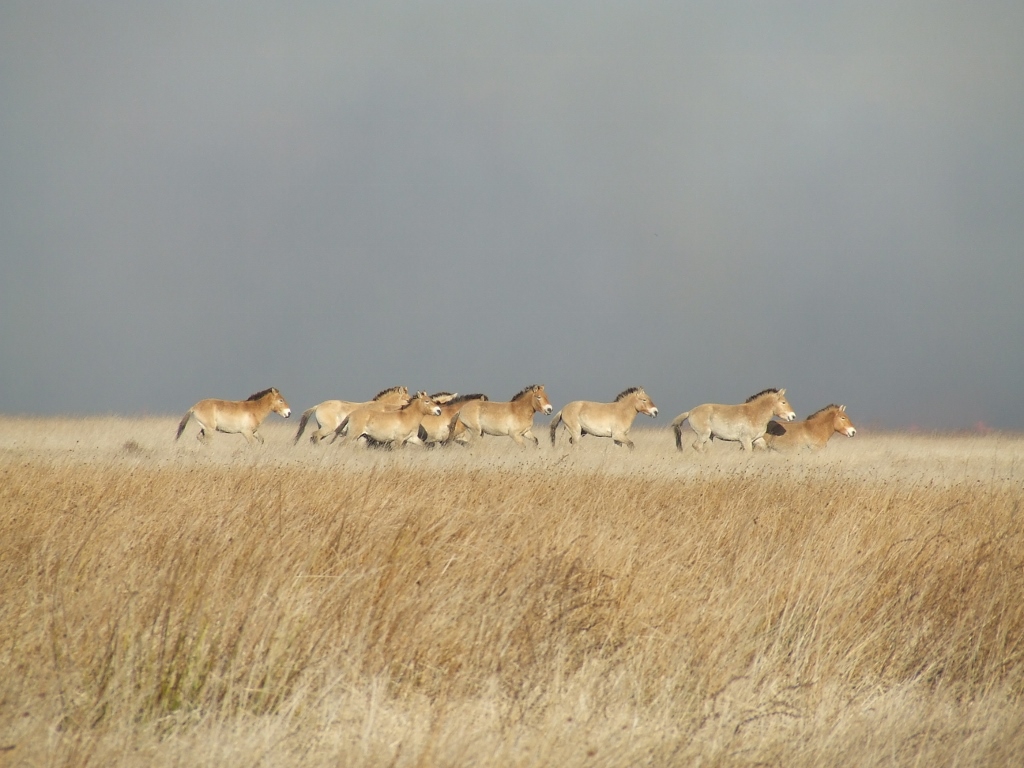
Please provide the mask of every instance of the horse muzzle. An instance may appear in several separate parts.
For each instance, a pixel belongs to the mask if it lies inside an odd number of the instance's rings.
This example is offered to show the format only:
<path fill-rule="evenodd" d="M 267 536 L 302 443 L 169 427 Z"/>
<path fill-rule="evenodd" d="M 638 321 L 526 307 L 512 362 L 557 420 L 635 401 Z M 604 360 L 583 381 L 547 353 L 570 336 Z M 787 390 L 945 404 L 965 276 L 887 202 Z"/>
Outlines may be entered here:
<path fill-rule="evenodd" d="M 289 418 L 291 414 L 291 412 L 290 407 L 289 409 L 285 409 L 281 414 L 284 418 Z"/>
<path fill-rule="evenodd" d="M 851 427 L 847 428 L 845 432 L 848 437 L 853 437 L 856 433 L 856 429 Z"/>
<path fill-rule="evenodd" d="M 658 416 L 658 410 L 656 407 L 651 409 L 647 412 L 649 416 L 653 418 Z"/>

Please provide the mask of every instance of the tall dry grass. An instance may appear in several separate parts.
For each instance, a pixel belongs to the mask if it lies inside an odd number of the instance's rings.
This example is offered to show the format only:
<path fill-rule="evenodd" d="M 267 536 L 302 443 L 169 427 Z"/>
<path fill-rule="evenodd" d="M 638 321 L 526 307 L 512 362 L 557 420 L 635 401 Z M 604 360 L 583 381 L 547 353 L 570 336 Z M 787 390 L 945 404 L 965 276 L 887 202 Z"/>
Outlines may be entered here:
<path fill-rule="evenodd" d="M 640 431 L 634 453 L 595 442 L 525 452 L 498 438 L 464 449 L 384 452 L 290 445 L 291 424 L 270 422 L 262 450 L 225 435 L 205 449 L 189 438 L 173 443 L 174 419 L 0 419 L 0 762 L 13 765 L 834 765 L 1011 765 L 1024 760 L 1024 527 L 1021 523 L 1022 437 L 859 435 L 815 455 L 744 454 L 720 443 L 706 456 L 675 452 L 668 429 Z"/>

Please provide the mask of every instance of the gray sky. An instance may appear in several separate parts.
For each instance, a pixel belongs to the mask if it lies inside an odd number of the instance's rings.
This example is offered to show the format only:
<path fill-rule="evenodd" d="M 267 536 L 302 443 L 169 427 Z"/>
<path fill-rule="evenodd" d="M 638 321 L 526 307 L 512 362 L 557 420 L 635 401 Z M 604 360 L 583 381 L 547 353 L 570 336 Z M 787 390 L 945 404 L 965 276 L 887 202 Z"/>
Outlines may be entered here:
<path fill-rule="evenodd" d="M 663 411 L 656 425 L 701 402 L 738 402 L 768 386 L 785 387 L 800 417 L 830 402 L 845 403 L 855 423 L 887 427 L 1024 429 L 1024 3 L 1014 2 L 398 3 L 39 3 L 0 4 L 0 411 L 10 413 L 181 413 L 204 396 L 234 399 L 276 385 L 297 411 L 329 398 L 365 399 L 387 386 L 477 391 L 505 400 L 527 384 L 545 383 L 556 408 L 572 399 L 609 400 L 627 386 L 644 385 Z"/>

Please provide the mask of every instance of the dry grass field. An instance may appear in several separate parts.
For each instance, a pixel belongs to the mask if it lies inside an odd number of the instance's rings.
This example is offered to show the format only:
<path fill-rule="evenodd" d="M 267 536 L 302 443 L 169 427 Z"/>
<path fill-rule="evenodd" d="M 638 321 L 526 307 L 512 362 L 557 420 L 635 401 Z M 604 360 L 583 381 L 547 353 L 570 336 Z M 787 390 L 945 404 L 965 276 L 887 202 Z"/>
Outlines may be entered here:
<path fill-rule="evenodd" d="M 873 766 L 1024 765 L 1024 436 L 879 434 L 866 428 L 814 455 L 741 454 L 735 444 L 716 443 L 706 456 L 676 452 L 666 419 L 635 433 L 633 453 L 590 437 L 577 449 L 551 448 L 539 418 L 540 450 L 519 450 L 509 439 L 489 438 L 467 449 L 382 451 L 291 443 L 296 424 L 273 416 L 262 429 L 267 445 L 249 449 L 240 436 L 218 435 L 207 448 L 196 442 L 194 424 L 174 443 L 177 418 L 0 419 L 0 766 Z"/>

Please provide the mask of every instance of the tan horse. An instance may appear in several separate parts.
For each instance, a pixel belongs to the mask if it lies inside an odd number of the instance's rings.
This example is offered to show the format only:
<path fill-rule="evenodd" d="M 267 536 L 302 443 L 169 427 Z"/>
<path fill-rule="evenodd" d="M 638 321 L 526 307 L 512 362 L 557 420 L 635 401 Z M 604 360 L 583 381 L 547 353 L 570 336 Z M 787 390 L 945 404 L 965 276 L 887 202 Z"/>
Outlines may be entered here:
<path fill-rule="evenodd" d="M 408 388 L 404 386 L 395 386 L 380 392 L 369 402 L 354 402 L 338 400 L 325 401 L 303 412 L 294 441 L 298 442 L 311 416 L 316 420 L 319 428 L 310 434 L 310 441 L 315 445 L 329 435 L 332 435 L 348 415 L 358 408 L 369 407 L 379 410 L 394 410 L 405 406 L 410 401 Z"/>
<path fill-rule="evenodd" d="M 816 412 L 804 420 L 786 425 L 772 421 L 768 423 L 764 438 L 769 448 L 779 450 L 807 448 L 812 449 L 823 449 L 833 434 L 842 434 L 852 438 L 856 433 L 856 429 L 845 411 L 845 405 L 830 404 Z"/>
<path fill-rule="evenodd" d="M 467 402 L 460 411 L 458 419 L 467 429 L 467 433 L 476 436 L 488 435 L 497 436 L 509 435 L 519 446 L 525 445 L 525 438 L 532 440 L 535 446 L 540 443 L 531 431 L 534 413 L 551 414 L 553 410 L 543 385 L 533 385 L 523 389 L 509 402 L 495 402 L 483 400 L 475 400 Z"/>
<path fill-rule="evenodd" d="M 785 389 L 766 389 L 739 405 L 703 404 L 678 416 L 672 421 L 677 449 L 682 450 L 682 424 L 687 421 L 698 437 L 692 447 L 703 452 L 708 441 L 717 438 L 721 440 L 740 442 L 742 450 L 752 450 L 752 444 L 764 436 L 769 421 L 775 416 L 790 422 L 795 419 L 795 414 L 785 397 Z"/>
<path fill-rule="evenodd" d="M 576 444 L 583 435 L 592 435 L 600 437 L 611 437 L 616 445 L 625 445 L 632 449 L 635 445 L 629 437 L 629 432 L 637 413 L 644 413 L 651 417 L 657 417 L 658 409 L 643 388 L 633 387 L 622 391 L 613 403 L 606 403 L 586 401 L 574 401 L 567 404 L 556 414 L 550 425 L 551 444 L 555 445 L 557 428 L 561 421 L 569 435 L 570 444 Z"/>
<path fill-rule="evenodd" d="M 381 411 L 368 406 L 356 409 L 344 419 L 335 432 L 340 435 L 346 435 L 348 440 L 357 442 L 362 438 L 364 442 L 389 443 L 401 448 L 408 442 L 423 444 L 418 434 L 422 419 L 427 415 L 439 416 L 442 408 L 425 392 L 421 391 L 405 406 L 399 410 Z"/>
<path fill-rule="evenodd" d="M 459 411 L 470 401 L 479 400 L 487 401 L 489 398 L 485 394 L 453 395 L 446 393 L 438 393 L 430 397 L 441 406 L 441 414 L 435 417 L 430 415 L 424 416 L 420 426 L 419 437 L 426 445 L 443 444 L 448 444 L 453 440 L 462 444 L 468 443 L 468 438 L 465 425 L 458 420 Z"/>
<path fill-rule="evenodd" d="M 292 410 L 276 388 L 270 388 L 254 394 L 244 401 L 229 401 L 217 399 L 205 399 L 200 401 L 187 411 L 179 424 L 175 440 L 180 437 L 190 417 L 194 418 L 201 426 L 196 438 L 205 443 L 213 431 L 242 434 L 250 445 L 256 440 L 263 444 L 264 438 L 256 431 L 271 411 L 275 412 L 288 419 Z"/>

